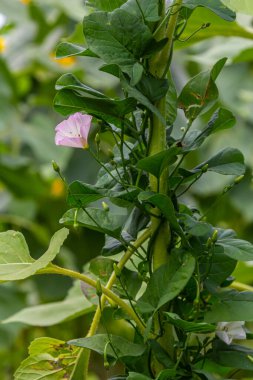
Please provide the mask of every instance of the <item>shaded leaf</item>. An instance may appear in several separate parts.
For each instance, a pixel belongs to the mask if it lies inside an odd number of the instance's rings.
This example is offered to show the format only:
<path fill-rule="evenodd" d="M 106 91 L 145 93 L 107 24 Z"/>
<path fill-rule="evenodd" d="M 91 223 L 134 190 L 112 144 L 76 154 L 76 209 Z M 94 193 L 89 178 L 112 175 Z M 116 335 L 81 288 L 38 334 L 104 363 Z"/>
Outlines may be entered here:
<path fill-rule="evenodd" d="M 236 14 L 228 8 L 224 7 L 224 4 L 219 0 L 184 0 L 183 2 L 183 6 L 188 8 L 193 9 L 196 7 L 201 6 L 209 9 L 220 17 L 227 21 L 234 21 L 236 17 Z"/>
<path fill-rule="evenodd" d="M 56 58 L 60 59 L 63 58 L 71 56 L 82 56 L 97 57 L 97 55 L 92 52 L 88 49 L 84 47 L 72 43 L 66 42 L 62 42 L 57 46 L 56 51 Z"/>
<path fill-rule="evenodd" d="M 86 348 L 90 349 L 100 354 L 104 354 L 105 349 L 107 345 L 106 354 L 116 359 L 118 358 L 140 356 L 144 353 L 146 347 L 143 345 L 133 343 L 119 336 L 114 335 L 102 334 L 97 334 L 94 336 L 85 338 L 75 339 L 68 342 L 68 344 Z"/>
<path fill-rule="evenodd" d="M 253 363 L 251 358 L 253 357 L 253 350 L 249 348 L 243 346 L 232 344 L 233 345 L 228 345 L 220 341 L 215 341 L 213 345 L 213 349 L 208 355 L 209 358 L 223 366 L 233 368 L 238 368 L 253 371 Z"/>
<path fill-rule="evenodd" d="M 177 314 L 168 312 L 165 312 L 164 314 L 168 322 L 187 333 L 189 332 L 200 333 L 209 333 L 215 331 L 216 327 L 216 326 L 203 322 L 192 322 L 186 321 L 180 318 Z"/>
<path fill-rule="evenodd" d="M 159 13 L 158 4 L 157 0 L 138 0 L 138 2 L 135 0 L 129 0 L 120 8 L 135 16 L 144 18 L 145 22 L 155 22 L 159 20 Z"/>

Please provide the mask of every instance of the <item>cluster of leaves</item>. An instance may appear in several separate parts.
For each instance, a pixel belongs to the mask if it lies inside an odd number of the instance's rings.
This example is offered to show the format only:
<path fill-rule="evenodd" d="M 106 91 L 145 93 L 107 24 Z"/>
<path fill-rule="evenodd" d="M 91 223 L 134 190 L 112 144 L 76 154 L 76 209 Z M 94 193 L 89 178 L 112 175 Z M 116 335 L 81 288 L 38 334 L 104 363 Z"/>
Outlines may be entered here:
<path fill-rule="evenodd" d="M 104 356 L 104 363 L 108 368 L 118 362 L 124 365 L 125 373 L 113 379 L 144 380 L 155 379 L 217 379 L 216 374 L 230 378 L 236 370 L 243 379 L 247 370 L 252 376 L 253 368 L 252 360 L 253 350 L 238 344 L 226 345 L 215 336 L 216 324 L 222 321 L 253 321 L 253 293 L 232 289 L 234 279 L 230 277 L 238 261 L 251 261 L 253 256 L 253 246 L 249 242 L 238 239 L 233 231 L 217 228 L 206 222 L 196 209 L 185 205 L 183 196 L 194 183 L 209 171 L 234 177 L 223 193 L 227 192 L 240 182 L 245 171 L 243 154 L 237 148 L 224 148 L 211 157 L 192 167 L 185 166 L 185 161 L 213 134 L 233 126 L 236 120 L 230 111 L 219 106 L 216 80 L 226 62 L 224 58 L 215 63 L 212 68 L 193 77 L 178 95 L 172 77 L 158 78 L 150 73 L 150 60 L 165 47 L 167 39 L 155 40 L 156 28 L 160 21 L 159 0 L 91 1 L 90 4 L 103 9 L 93 12 L 84 18 L 84 33 L 88 49 L 66 42 L 60 44 L 57 51 L 58 57 L 79 56 L 96 57 L 103 62 L 100 70 L 116 77 L 122 88 L 122 97 L 115 99 L 84 84 L 74 74 L 64 74 L 56 83 L 55 109 L 65 116 L 81 110 L 95 117 L 98 138 L 90 142 L 91 152 L 101 165 L 95 185 L 74 180 L 69 186 L 67 200 L 70 209 L 60 219 L 65 226 L 83 227 L 105 234 L 105 242 L 100 255 L 92 260 L 87 271 L 90 281 L 89 285 L 82 283 L 82 292 L 75 285 L 65 300 L 52 306 L 54 323 L 94 311 L 96 307 L 102 312 L 102 293 L 111 276 L 115 275 L 112 292 L 127 304 L 126 308 L 112 302 L 105 307 L 112 309 L 114 318 L 132 326 L 132 341 L 107 332 L 73 340 L 67 345 L 62 341 L 49 338 L 36 339 L 30 347 L 29 356 L 16 371 L 15 379 L 48 377 L 54 379 L 66 378 L 81 379 L 75 364 L 83 351 L 75 347 L 92 350 Z M 65 227 L 53 235 L 48 251 L 37 260 L 31 258 L 23 235 L 9 231 L 1 234 L 0 281 L 10 281 L 24 279 L 36 273 L 59 273 L 78 278 L 78 274 L 55 266 L 50 262 L 55 258 L 68 233 Z M 178 44 L 185 29 L 189 31 L 198 6 L 207 8 L 224 22 L 230 21 L 233 27 L 243 34 L 239 26 L 234 23 L 235 14 L 218 1 L 185 1 L 180 10 L 175 36 Z M 153 271 L 152 249 L 156 231 L 149 231 L 154 219 L 158 221 L 159 226 L 169 226 L 171 237 L 168 247 L 168 262 Z M 151 156 L 149 151 L 152 138 L 151 127 L 154 115 L 166 129 L 167 135 L 166 148 Z M 26 321 L 37 313 L 42 326 L 53 322 L 43 317 L 43 306 L 24 310 L 8 318 L 5 322 Z M 165 194 L 150 188 L 150 179 L 154 177 L 158 184 L 169 166 L 170 170 L 166 180 L 168 190 Z M 180 137 L 175 134 L 173 126 L 179 109 L 183 110 L 185 119 Z M 210 120 L 199 130 L 193 128 L 197 118 L 207 112 L 211 113 Z M 109 139 L 112 147 L 106 160 L 101 155 L 101 145 Z M 165 97 L 168 112 L 164 116 L 157 107 L 158 102 Z M 130 260 L 121 267 L 120 262 L 128 254 Z M 106 321 L 102 314 L 102 324 L 107 330 Z M 130 307 L 133 314 L 126 314 Z"/>

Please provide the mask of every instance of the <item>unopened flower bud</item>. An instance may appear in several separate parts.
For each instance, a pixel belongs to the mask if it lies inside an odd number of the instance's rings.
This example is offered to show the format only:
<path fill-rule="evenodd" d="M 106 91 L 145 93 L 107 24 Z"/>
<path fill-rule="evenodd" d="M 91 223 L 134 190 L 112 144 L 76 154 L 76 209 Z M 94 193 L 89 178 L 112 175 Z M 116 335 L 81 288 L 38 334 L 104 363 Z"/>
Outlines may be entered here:
<path fill-rule="evenodd" d="M 52 166 L 54 171 L 58 173 L 60 173 L 60 168 L 58 164 L 53 160 L 52 161 Z"/>
<path fill-rule="evenodd" d="M 95 142 L 98 146 L 100 142 L 100 136 L 98 132 L 95 136 Z"/>
<path fill-rule="evenodd" d="M 219 230 L 215 229 L 211 238 L 211 239 L 214 244 L 217 240 L 218 235 L 218 231 Z"/>
<path fill-rule="evenodd" d="M 102 201 L 102 206 L 104 211 L 108 212 L 110 208 L 109 207 L 109 206 L 106 202 Z"/>
<path fill-rule="evenodd" d="M 206 164 L 202 167 L 201 168 L 202 173 L 206 173 L 208 169 L 209 166 L 210 165 Z"/>
<path fill-rule="evenodd" d="M 241 175 L 237 177 L 234 179 L 234 184 L 238 184 L 244 179 L 244 175 Z"/>
<path fill-rule="evenodd" d="M 212 239 L 209 237 L 206 243 L 207 248 L 210 249 L 213 243 Z"/>
<path fill-rule="evenodd" d="M 98 297 L 101 297 L 103 292 L 102 293 L 102 288 L 100 280 L 97 280 L 96 287 L 96 292 Z"/>

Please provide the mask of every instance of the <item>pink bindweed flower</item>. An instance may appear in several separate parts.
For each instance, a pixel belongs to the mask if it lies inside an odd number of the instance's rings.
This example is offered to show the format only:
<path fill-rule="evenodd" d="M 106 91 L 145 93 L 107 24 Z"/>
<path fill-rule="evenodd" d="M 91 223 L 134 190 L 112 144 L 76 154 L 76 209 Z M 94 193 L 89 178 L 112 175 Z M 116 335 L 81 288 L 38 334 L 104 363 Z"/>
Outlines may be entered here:
<path fill-rule="evenodd" d="M 56 132 L 55 139 L 55 144 L 58 145 L 73 147 L 80 148 L 88 148 L 88 136 L 91 125 L 92 116 L 78 112 L 76 114 L 70 115 L 68 119 L 63 121 L 56 126 L 55 131 Z"/>

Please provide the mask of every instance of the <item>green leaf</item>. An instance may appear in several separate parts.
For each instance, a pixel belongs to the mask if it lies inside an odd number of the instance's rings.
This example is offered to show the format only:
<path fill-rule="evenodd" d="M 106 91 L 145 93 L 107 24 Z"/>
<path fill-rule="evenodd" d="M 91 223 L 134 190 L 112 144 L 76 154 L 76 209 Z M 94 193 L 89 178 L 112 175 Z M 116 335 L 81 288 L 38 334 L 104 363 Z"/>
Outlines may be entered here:
<path fill-rule="evenodd" d="M 119 336 L 109 334 L 95 334 L 97 335 L 85 338 L 75 339 L 68 342 L 68 344 L 81 347 L 87 348 L 92 350 L 100 354 L 104 354 L 105 348 L 107 346 L 106 354 L 116 359 L 126 357 L 137 357 L 141 356 L 144 352 L 146 348 L 144 345 L 136 344 L 129 341 Z"/>
<path fill-rule="evenodd" d="M 160 152 L 151 156 L 149 156 L 143 159 L 139 160 L 137 164 L 137 168 L 147 171 L 149 173 L 153 174 L 156 178 L 160 177 L 165 167 L 175 162 L 177 158 L 177 155 L 181 153 L 181 148 L 177 147 L 172 147 L 168 149 Z"/>
<path fill-rule="evenodd" d="M 144 95 L 153 103 L 157 101 L 165 96 L 169 88 L 169 84 L 167 79 L 156 78 L 151 76 L 148 76 L 144 75 L 141 80 L 138 84 L 137 89 Z"/>
<path fill-rule="evenodd" d="M 93 7 L 99 10 L 106 11 L 112 11 L 117 8 L 119 7 L 127 1 L 128 0 L 87 0 L 86 3 L 87 6 Z"/>
<path fill-rule="evenodd" d="M 228 8 L 224 7 L 224 4 L 219 0 L 184 0 L 183 2 L 183 6 L 188 8 L 193 9 L 199 6 L 204 7 L 209 9 L 220 17 L 227 21 L 234 21 L 236 17 L 236 14 Z"/>
<path fill-rule="evenodd" d="M 226 62 L 227 58 L 223 58 L 214 65 L 212 69 L 198 74 L 194 77 L 185 85 L 180 94 L 178 100 L 178 107 L 184 110 L 185 115 L 191 122 L 200 114 L 208 109 L 214 104 L 218 97 L 218 90 L 215 81 L 221 70 Z"/>
<path fill-rule="evenodd" d="M 158 4 L 157 0 L 138 0 L 138 2 L 135 0 L 128 0 L 121 8 L 130 14 L 137 17 L 141 17 L 144 18 L 145 22 L 155 22 L 159 20 L 159 13 Z"/>
<path fill-rule="evenodd" d="M 190 253 L 186 253 L 179 259 L 179 254 L 174 252 L 170 257 L 169 262 L 158 269 L 152 274 L 145 292 L 137 302 L 138 308 L 144 313 L 154 312 L 171 300 L 175 298 L 184 288 L 187 284 L 195 268 L 195 259 Z"/>
<path fill-rule="evenodd" d="M 232 290 L 230 291 L 225 291 L 217 295 L 216 302 L 211 306 L 211 310 L 206 313 L 205 317 L 205 321 L 209 323 L 213 323 L 221 321 L 228 321 L 226 322 L 235 321 L 243 321 L 241 320 L 249 321 L 253 321 L 253 292 L 239 292 Z"/>
<path fill-rule="evenodd" d="M 88 45 L 90 49 L 107 63 L 110 64 L 117 64 L 123 72 L 128 74 L 131 79 L 134 64 L 138 62 L 147 47 L 153 40 L 152 34 L 148 27 L 140 18 L 129 13 L 121 9 L 117 9 L 111 13 L 101 12 L 95 12 L 84 18 L 84 34 Z"/>
<path fill-rule="evenodd" d="M 132 98 L 128 98 L 123 100 L 112 100 L 108 98 L 103 99 L 101 98 L 93 98 L 89 97 L 81 96 L 75 93 L 71 90 L 64 89 L 58 92 L 54 100 L 54 106 L 57 111 L 65 116 L 71 114 L 75 112 L 85 111 L 87 113 L 105 121 L 109 123 L 113 123 L 121 128 L 122 123 L 125 119 L 125 115 L 135 110 L 136 106 L 136 100 Z"/>
<path fill-rule="evenodd" d="M 223 4 L 230 8 L 234 11 L 247 14 L 249 15 L 253 15 L 253 4 L 251 0 L 239 0 L 241 1 L 235 0 L 221 0 Z"/>
<path fill-rule="evenodd" d="M 232 148 L 225 148 L 220 151 L 213 157 L 197 166 L 194 170 L 199 169 L 207 164 L 208 164 L 208 171 L 213 171 L 220 174 L 227 175 L 234 175 L 238 176 L 244 174 L 245 172 L 244 158 L 242 153 L 238 149 Z"/>
<path fill-rule="evenodd" d="M 233 368 L 237 368 L 246 370 L 253 371 L 253 363 L 252 359 L 253 355 L 253 350 L 249 348 L 243 346 L 232 344 L 234 345 L 228 345 L 220 341 L 215 341 L 213 345 L 213 349 L 209 353 L 207 356 L 212 360 L 221 365 L 225 367 Z"/>
<path fill-rule="evenodd" d="M 95 309 L 90 302 L 85 298 L 81 290 L 79 281 L 78 280 L 70 290 L 66 298 L 62 301 L 47 303 L 41 305 L 28 307 L 23 309 L 4 320 L 1 322 L 6 324 L 8 323 L 19 322 L 27 324 L 31 326 L 49 326 L 57 324 L 80 316 L 91 312 Z"/>
<path fill-rule="evenodd" d="M 195 149 L 202 145 L 206 138 L 212 134 L 220 131 L 226 129 L 233 127 L 236 121 L 235 117 L 230 111 L 223 108 L 221 108 L 217 111 L 216 111 L 208 123 L 208 124 L 202 131 L 196 130 L 189 131 L 184 139 L 184 151 L 194 150 Z"/>
<path fill-rule="evenodd" d="M 52 380 L 60 380 L 66 378 L 70 378 L 79 350 L 68 346 L 64 341 L 52 338 L 42 337 L 34 340 L 29 347 L 29 357 L 23 361 L 13 376 L 15 380 L 39 380 L 43 379 Z"/>
<path fill-rule="evenodd" d="M 24 279 L 33 275 L 41 269 L 45 268 L 55 257 L 58 254 L 63 243 L 67 237 L 69 232 L 68 228 L 63 228 L 56 232 L 51 239 L 50 244 L 48 249 L 39 259 L 35 260 L 30 256 L 28 248 L 24 238 L 20 232 L 10 231 L 0 233 L 0 281 L 11 281 Z"/>
<path fill-rule="evenodd" d="M 180 318 L 177 314 L 168 312 L 165 312 L 164 314 L 168 322 L 187 333 L 189 332 L 200 333 L 208 333 L 212 332 L 216 330 L 216 326 L 203 322 L 192 322 L 186 321 Z"/>
<path fill-rule="evenodd" d="M 221 247 L 225 255 L 235 260 L 242 261 L 252 261 L 253 259 L 253 245 L 249 242 L 244 240 L 231 238 L 227 237 L 229 238 L 218 239 L 216 243 L 217 246 Z"/>
<path fill-rule="evenodd" d="M 124 223 L 126 219 L 126 215 L 118 214 L 108 211 L 96 208 L 89 207 L 85 209 L 71 209 L 66 212 L 61 219 L 59 223 L 63 223 L 69 225 L 81 226 L 107 234 L 115 237 L 120 236 L 120 232 Z"/>
<path fill-rule="evenodd" d="M 169 84 L 168 93 L 167 91 L 166 100 L 166 120 L 168 124 L 168 125 L 172 125 L 176 119 L 177 115 L 177 91 L 174 83 L 170 74 L 169 74 L 168 78 Z"/>
<path fill-rule="evenodd" d="M 67 42 L 62 42 L 57 46 L 56 51 L 56 58 L 58 59 L 67 57 L 72 56 L 82 56 L 97 57 L 97 55 L 92 52 L 88 49 L 84 47 Z"/>
<path fill-rule="evenodd" d="M 176 41 L 175 44 L 175 48 L 178 49 L 184 48 L 191 45 L 212 37 L 223 36 L 230 37 L 228 36 L 240 37 L 244 38 L 253 39 L 253 33 L 249 30 L 245 28 L 245 29 L 235 22 L 228 22 L 222 19 L 211 11 L 205 8 L 200 7 L 196 8 L 187 22 L 187 26 L 184 32 L 180 38 L 182 39 L 186 39 L 194 33 L 195 33 L 192 37 L 186 41 L 182 42 Z M 196 30 L 200 28 L 203 23 L 210 23 L 210 26 L 206 29 L 201 29 L 195 34 Z"/>
<path fill-rule="evenodd" d="M 92 88 L 85 85 L 76 78 L 73 74 L 68 73 L 63 75 L 57 80 L 57 81 L 55 86 L 56 90 L 68 89 L 75 90 L 82 93 L 83 92 L 98 98 L 109 99 L 108 97 L 107 97 L 102 93 Z"/>

